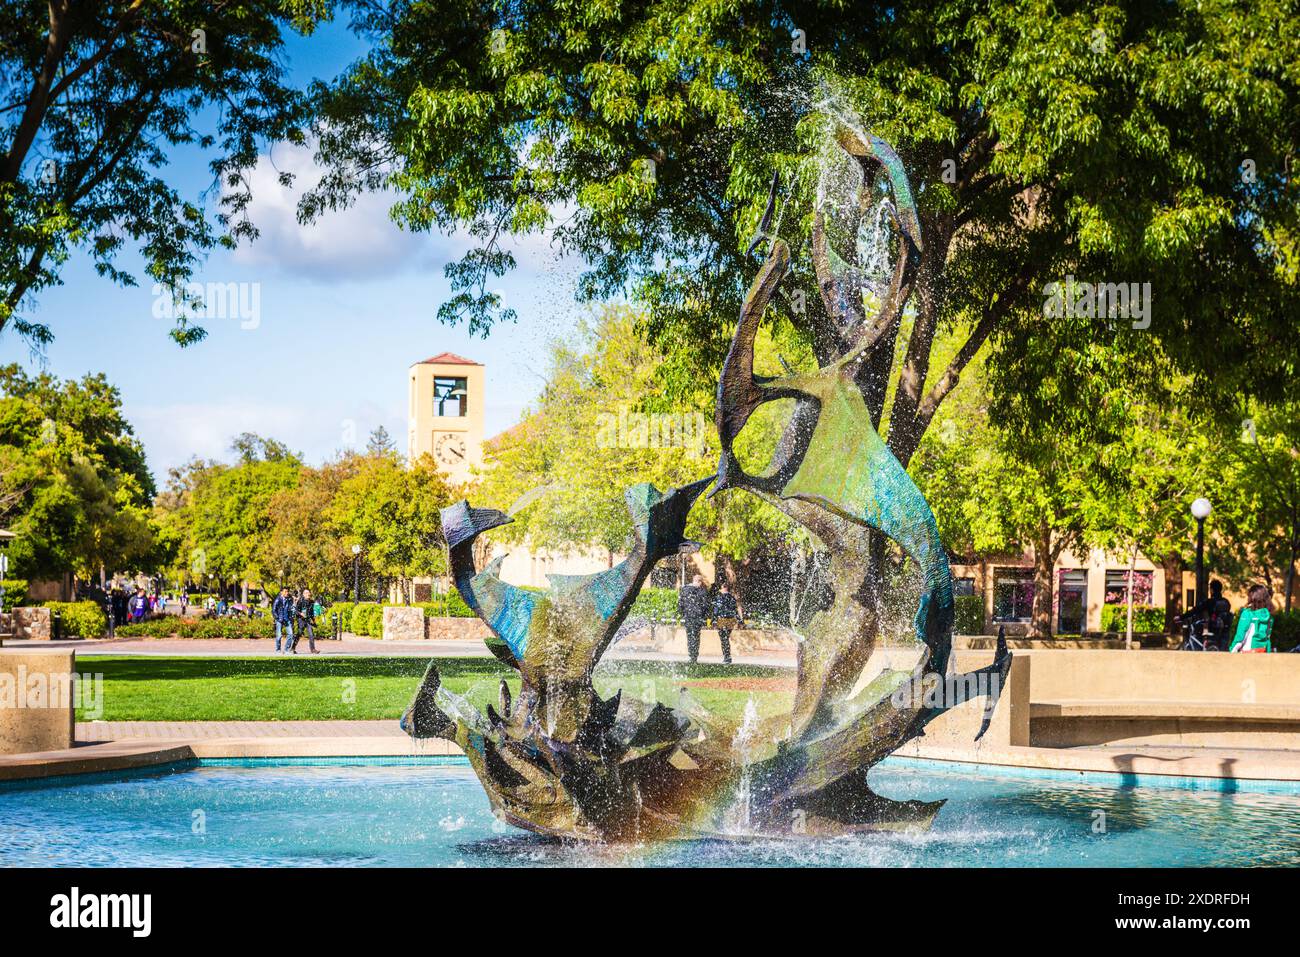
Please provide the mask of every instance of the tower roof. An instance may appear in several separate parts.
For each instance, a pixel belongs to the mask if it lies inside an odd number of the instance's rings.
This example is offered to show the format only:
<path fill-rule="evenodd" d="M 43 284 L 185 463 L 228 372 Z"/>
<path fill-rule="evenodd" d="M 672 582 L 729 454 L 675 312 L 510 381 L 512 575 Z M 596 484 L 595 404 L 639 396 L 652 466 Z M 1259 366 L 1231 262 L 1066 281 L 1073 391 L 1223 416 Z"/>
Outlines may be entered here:
<path fill-rule="evenodd" d="M 444 352 L 423 360 L 415 364 L 447 364 L 478 366 L 482 364 L 449 352 Z"/>

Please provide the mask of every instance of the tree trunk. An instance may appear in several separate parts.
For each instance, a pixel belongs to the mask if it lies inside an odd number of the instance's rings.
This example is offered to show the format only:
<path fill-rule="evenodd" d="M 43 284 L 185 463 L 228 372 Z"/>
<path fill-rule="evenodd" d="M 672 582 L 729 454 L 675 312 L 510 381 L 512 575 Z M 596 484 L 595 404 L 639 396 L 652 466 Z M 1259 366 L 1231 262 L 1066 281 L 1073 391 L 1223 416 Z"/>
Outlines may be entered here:
<path fill-rule="evenodd" d="M 1300 529 L 1293 528 L 1291 537 L 1287 568 L 1285 576 L 1284 595 L 1284 609 L 1287 613 L 1291 611 L 1294 588 L 1297 551 L 1300 547 Z"/>
<path fill-rule="evenodd" d="M 1053 572 L 1055 557 L 1051 544 L 1051 532 L 1046 531 L 1034 548 L 1035 577 L 1031 626 L 1031 637 L 1040 638 L 1049 638 L 1052 633 L 1052 603 L 1054 591 Z"/>
<path fill-rule="evenodd" d="M 1181 555 L 1176 552 L 1171 552 L 1165 556 L 1162 565 L 1165 583 L 1165 632 L 1172 634 L 1174 630 L 1174 619 L 1182 614 L 1183 585 L 1182 581 L 1183 563 Z"/>

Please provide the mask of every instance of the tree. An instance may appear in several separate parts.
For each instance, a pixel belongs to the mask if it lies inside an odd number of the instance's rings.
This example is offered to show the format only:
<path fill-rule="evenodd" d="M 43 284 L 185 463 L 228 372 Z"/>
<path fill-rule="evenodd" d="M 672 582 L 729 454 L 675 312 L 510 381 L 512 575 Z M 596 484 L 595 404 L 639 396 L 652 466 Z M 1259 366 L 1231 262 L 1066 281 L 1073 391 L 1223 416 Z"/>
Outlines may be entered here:
<path fill-rule="evenodd" d="M 78 381 L 60 380 L 48 374 L 29 377 L 15 364 L 0 368 L 0 471 L 4 475 L 1 494 L 9 509 L 11 529 L 20 534 L 9 550 L 15 565 L 29 578 L 57 577 L 70 572 L 86 579 L 104 569 L 134 568 L 144 570 L 152 563 L 154 541 L 149 522 L 149 503 L 155 489 L 142 447 L 122 413 L 120 393 L 101 375 L 89 375 Z"/>
<path fill-rule="evenodd" d="M 356 458 L 354 473 L 342 480 L 326 515 L 338 532 L 343 545 L 361 544 L 370 567 L 379 575 L 398 579 L 405 600 L 409 602 L 413 578 L 443 574 L 446 570 L 445 542 L 441 532 L 440 509 L 452 503 L 452 491 L 430 455 L 426 453 L 406 468 L 394 454 Z"/>
<path fill-rule="evenodd" d="M 1300 555 L 1300 403 L 1289 402 L 1271 407 L 1254 405 L 1243 423 L 1243 434 L 1226 444 L 1223 465 L 1235 473 L 1236 482 L 1217 502 L 1215 520 L 1222 530 L 1221 544 L 1240 584 L 1254 583 L 1262 578 L 1275 594 L 1280 594 L 1284 609 L 1290 611 L 1295 597 L 1297 566 Z"/>
<path fill-rule="evenodd" d="M 914 183 L 923 248 L 906 283 L 917 292 L 915 321 L 886 324 L 875 338 L 863 385 L 895 455 L 906 465 L 941 405 L 987 342 L 1002 421 L 1014 415 L 1080 432 L 1091 425 L 1090 407 L 1069 371 L 1120 354 L 1135 386 L 1154 379 L 1140 367 L 1166 356 L 1192 375 L 1207 403 L 1243 391 L 1277 397 L 1295 371 L 1297 187 L 1289 172 L 1297 139 L 1295 15 L 1286 4 L 1122 4 L 1078 9 L 1035 0 L 976 10 L 956 0 L 900 4 L 823 2 L 746 4 L 659 0 L 639 4 L 526 2 L 494 7 L 462 0 L 437 10 L 412 2 L 356 6 L 358 26 L 376 39 L 374 52 L 329 88 L 320 89 L 319 157 L 332 171 L 304 199 L 301 213 L 308 218 L 383 183 L 403 192 L 394 215 L 411 229 L 466 228 L 479 244 L 446 272 L 459 292 L 438 313 L 484 335 L 503 317 L 491 281 L 514 265 L 503 238 L 552 227 L 553 243 L 591 263 L 577 293 L 592 299 L 630 290 L 650 308 L 648 324 L 668 355 L 660 380 L 678 395 L 716 372 L 753 267 L 745 255 L 774 170 L 783 175 L 781 228 L 795 249 L 816 249 L 813 208 L 836 124 L 869 128 L 896 146 Z M 853 294 L 838 302 L 808 256 L 799 256 L 791 298 L 777 305 L 822 361 L 843 351 L 842 330 L 862 309 Z M 1046 293 L 1072 276 L 1094 283 L 1151 283 L 1145 316 L 1096 315 L 1094 307 L 1044 321 Z M 867 270 L 872 252 L 853 241 L 868 224 L 849 206 L 827 232 L 847 266 Z M 955 330 L 961 343 L 942 364 L 935 362 L 935 338 Z"/>
<path fill-rule="evenodd" d="M 371 456 L 384 456 L 396 454 L 397 450 L 396 446 L 385 427 L 381 425 L 371 431 L 367 441 L 367 453 Z"/>
<path fill-rule="evenodd" d="M 266 554 L 268 541 L 274 532 L 275 518 L 270 507 L 277 493 L 296 486 L 300 482 L 302 465 L 296 458 L 274 458 L 242 461 L 232 466 L 220 465 L 202 472 L 190 500 L 189 549 L 191 574 L 200 581 L 210 577 L 223 587 L 230 582 L 260 579 L 265 570 L 260 559 Z"/>
<path fill-rule="evenodd" d="M 484 473 L 475 492 L 475 502 L 511 512 L 516 520 L 496 533 L 496 538 L 548 549 L 599 548 L 612 555 L 627 548 L 631 525 L 621 491 L 640 482 L 651 482 L 663 492 L 711 474 L 719 451 L 713 425 L 713 392 L 702 382 L 691 396 L 671 403 L 662 396 L 654 377 L 664 355 L 640 331 L 637 312 L 625 306 L 606 306 L 584 321 L 571 342 L 552 342 L 550 364 L 541 396 L 519 424 L 486 446 Z M 782 514 L 753 496 L 728 496 L 696 502 L 686 533 L 704 543 L 706 552 L 731 560 L 743 559 L 763 545 L 792 535 L 799 544 L 805 541 Z M 748 459 L 758 460 L 773 447 L 779 432 L 778 416 L 759 416 L 743 434 L 740 451 Z M 774 369 L 778 345 L 766 335 L 760 344 L 761 358 Z"/>
<path fill-rule="evenodd" d="M 116 255 L 130 242 L 139 247 L 148 277 L 171 293 L 185 286 L 204 251 L 257 235 L 246 214 L 251 197 L 246 176 L 263 144 L 286 140 L 300 143 L 310 101 L 284 84 L 283 33 L 290 28 L 306 34 L 329 12 L 322 0 L 212 4 L 184 0 L 163 4 L 132 0 L 102 5 L 53 0 L 7 4 L 0 12 L 0 65 L 5 81 L 0 169 L 0 331 L 10 326 L 35 344 L 51 342 L 53 331 L 23 311 L 23 305 L 59 279 L 60 268 L 75 247 L 87 247 L 101 276 L 132 286 L 136 279 L 115 265 Z M 210 170 L 223 195 L 214 218 L 197 198 L 185 199 L 161 174 L 170 158 L 165 148 L 196 148 L 211 156 Z M 201 339 L 205 331 L 180 311 L 171 335 L 182 346 Z"/>
<path fill-rule="evenodd" d="M 255 561 L 263 581 L 298 587 L 306 585 L 318 594 L 337 594 L 350 584 L 352 557 L 344 539 L 345 531 L 329 519 L 330 512 L 344 482 L 359 473 L 359 459 L 355 456 L 343 456 L 318 468 L 303 467 L 297 484 L 282 489 L 271 496 L 267 506 L 272 525 Z"/>

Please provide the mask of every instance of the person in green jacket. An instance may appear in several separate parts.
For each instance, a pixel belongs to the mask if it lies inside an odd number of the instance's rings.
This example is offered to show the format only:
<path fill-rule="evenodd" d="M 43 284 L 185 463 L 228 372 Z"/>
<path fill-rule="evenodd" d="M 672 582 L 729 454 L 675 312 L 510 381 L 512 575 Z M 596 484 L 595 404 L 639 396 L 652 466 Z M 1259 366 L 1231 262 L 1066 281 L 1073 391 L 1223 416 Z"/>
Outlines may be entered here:
<path fill-rule="evenodd" d="M 1272 619 L 1268 604 L 1271 594 L 1270 590 L 1264 585 L 1255 585 L 1248 591 L 1248 603 L 1239 615 L 1236 633 L 1229 650 L 1233 652 L 1270 652 Z"/>

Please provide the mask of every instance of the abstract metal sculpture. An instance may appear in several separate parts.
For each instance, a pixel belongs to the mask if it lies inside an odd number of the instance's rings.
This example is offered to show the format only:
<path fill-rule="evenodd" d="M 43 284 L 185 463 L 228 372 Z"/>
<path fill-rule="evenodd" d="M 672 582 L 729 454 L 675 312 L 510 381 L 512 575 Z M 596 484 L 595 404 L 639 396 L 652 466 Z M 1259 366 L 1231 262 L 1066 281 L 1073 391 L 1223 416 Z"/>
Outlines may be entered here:
<path fill-rule="evenodd" d="M 483 713 L 443 687 L 432 665 L 401 725 L 411 736 L 448 738 L 464 749 L 499 818 L 535 832 L 579 839 L 619 841 L 753 834 L 835 835 L 865 829 L 927 827 L 943 802 L 891 801 L 871 792 L 866 772 L 958 699 L 933 700 L 933 688 L 949 675 L 953 618 L 952 578 L 936 524 L 924 497 L 877 433 L 861 384 L 861 366 L 881 332 L 897 321 L 907 300 L 921 239 L 915 207 L 898 157 L 884 141 L 840 128 L 837 142 L 869 172 L 883 171 L 890 183 L 901 249 L 888 293 L 869 318 L 846 266 L 830 247 L 821 210 L 814 218 L 813 255 L 826 307 L 851 347 L 814 373 L 768 378 L 754 375 L 754 340 L 762 316 L 790 266 L 789 246 L 776 236 L 745 301 L 718 386 L 716 419 L 722 452 L 717 474 L 663 495 L 647 484 L 626 493 L 638 541 L 628 559 L 609 571 L 587 576 L 552 576 L 550 591 L 540 594 L 517 589 L 498 578 L 499 560 L 476 572 L 471 551 L 476 536 L 511 520 L 500 512 L 460 503 L 442 511 L 454 579 L 462 596 L 492 631 L 491 652 L 520 672 L 521 692 L 513 702 L 503 680 L 500 707 Z M 691 545 L 683 536 L 690 507 L 710 483 L 714 491 L 741 489 L 760 496 L 811 531 L 828 549 L 834 600 L 803 629 L 793 712 L 778 719 L 735 721 L 710 713 L 683 692 L 672 707 L 623 696 L 601 699 L 591 677 L 656 561 Z M 881 631 L 875 595 L 882 534 L 917 565 L 924 583 L 913 623 L 919 664 L 911 671 L 886 669 L 854 693 Z M 734 453 L 734 440 L 760 405 L 780 398 L 797 402 L 770 466 L 761 476 L 745 472 Z M 1010 656 L 1002 641 L 989 669 L 995 695 L 1009 667 Z M 777 188 L 775 180 L 756 246 L 770 226 Z M 986 689 L 991 683 L 958 680 L 944 687 Z"/>

